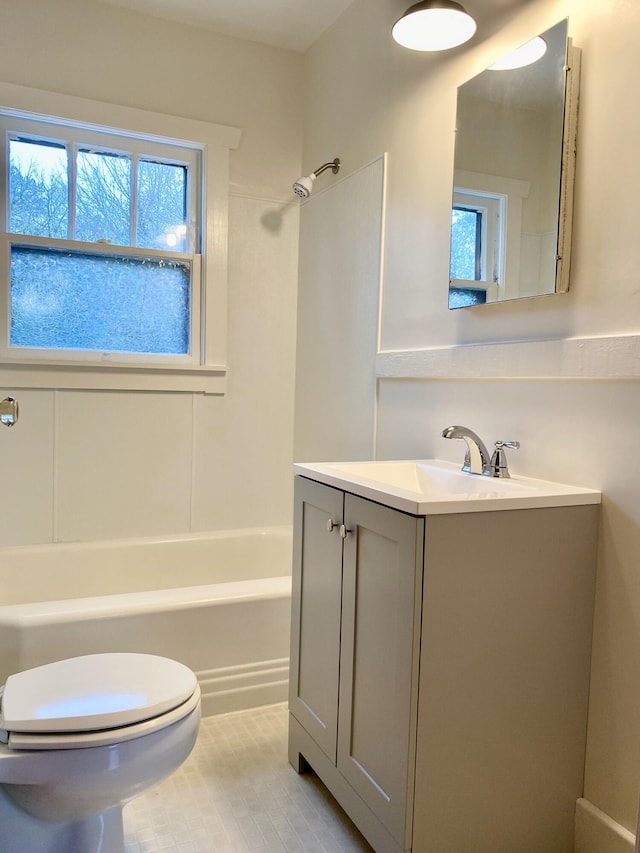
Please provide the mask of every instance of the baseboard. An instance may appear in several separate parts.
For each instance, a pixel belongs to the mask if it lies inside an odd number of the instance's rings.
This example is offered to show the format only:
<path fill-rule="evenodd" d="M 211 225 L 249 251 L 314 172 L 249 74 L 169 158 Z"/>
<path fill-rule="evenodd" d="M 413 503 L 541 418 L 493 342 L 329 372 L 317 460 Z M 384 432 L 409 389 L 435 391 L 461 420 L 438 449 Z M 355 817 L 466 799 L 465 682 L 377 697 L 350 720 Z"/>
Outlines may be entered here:
<path fill-rule="evenodd" d="M 226 713 L 264 705 L 274 704 L 286 701 L 288 692 L 289 659 L 285 658 L 196 672 L 202 695 L 202 715 L 206 716 Z"/>
<path fill-rule="evenodd" d="M 581 797 L 576 804 L 575 835 L 575 853 L 634 853 L 635 847 L 635 836 L 587 800 Z"/>

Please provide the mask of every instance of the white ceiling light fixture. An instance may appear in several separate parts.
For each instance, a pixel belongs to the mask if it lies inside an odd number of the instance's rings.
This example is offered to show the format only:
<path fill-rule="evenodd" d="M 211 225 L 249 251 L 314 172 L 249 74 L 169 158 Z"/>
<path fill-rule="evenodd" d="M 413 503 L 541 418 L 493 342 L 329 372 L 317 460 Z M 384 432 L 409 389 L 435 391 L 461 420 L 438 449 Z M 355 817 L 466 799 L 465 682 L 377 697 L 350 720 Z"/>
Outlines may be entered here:
<path fill-rule="evenodd" d="M 536 37 L 502 57 L 488 68 L 491 70 L 509 70 L 527 66 L 539 60 L 546 52 L 547 48 L 547 44 L 543 38 L 536 36 Z"/>
<path fill-rule="evenodd" d="M 424 0 L 409 7 L 402 17 L 392 27 L 392 35 L 395 41 L 403 46 L 416 51 L 434 51 L 445 50 L 462 44 L 470 39 L 476 31 L 476 22 L 464 9 L 461 5 L 453 0 Z"/>

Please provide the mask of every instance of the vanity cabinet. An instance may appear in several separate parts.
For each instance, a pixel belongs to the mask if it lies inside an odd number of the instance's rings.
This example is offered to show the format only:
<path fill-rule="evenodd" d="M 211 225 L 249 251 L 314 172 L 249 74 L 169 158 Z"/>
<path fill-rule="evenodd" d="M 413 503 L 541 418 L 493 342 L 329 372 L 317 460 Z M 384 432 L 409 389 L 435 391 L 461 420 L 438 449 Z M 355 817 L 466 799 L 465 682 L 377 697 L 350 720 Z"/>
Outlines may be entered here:
<path fill-rule="evenodd" d="M 425 521 L 304 478 L 297 478 L 294 531 L 293 625 L 290 711 L 321 751 L 324 757 L 377 818 L 379 834 L 390 844 L 394 838 L 402 850 L 411 812 L 410 792 L 414 757 L 410 734 L 415 722 L 423 531 Z M 302 752 L 316 770 L 312 756 Z"/>
<path fill-rule="evenodd" d="M 575 506 L 417 516 L 300 475 L 295 484 L 289 759 L 299 773 L 311 766 L 378 853 L 541 853 L 572 853 L 574 803 L 582 793 L 598 506 Z"/>

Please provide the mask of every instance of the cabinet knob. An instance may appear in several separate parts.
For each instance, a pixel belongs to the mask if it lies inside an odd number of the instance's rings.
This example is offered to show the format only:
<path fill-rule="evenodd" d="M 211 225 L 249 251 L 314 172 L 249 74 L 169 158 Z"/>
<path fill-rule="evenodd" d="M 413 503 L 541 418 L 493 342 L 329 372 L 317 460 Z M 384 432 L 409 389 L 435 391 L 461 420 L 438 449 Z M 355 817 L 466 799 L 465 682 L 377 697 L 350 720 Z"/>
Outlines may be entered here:
<path fill-rule="evenodd" d="M 340 536 L 343 540 L 346 539 L 347 535 L 353 531 L 351 529 L 347 529 L 345 525 L 341 524 L 339 530 Z"/>
<path fill-rule="evenodd" d="M 327 532 L 331 533 L 337 526 L 333 519 L 329 518 L 326 523 L 326 528 Z"/>

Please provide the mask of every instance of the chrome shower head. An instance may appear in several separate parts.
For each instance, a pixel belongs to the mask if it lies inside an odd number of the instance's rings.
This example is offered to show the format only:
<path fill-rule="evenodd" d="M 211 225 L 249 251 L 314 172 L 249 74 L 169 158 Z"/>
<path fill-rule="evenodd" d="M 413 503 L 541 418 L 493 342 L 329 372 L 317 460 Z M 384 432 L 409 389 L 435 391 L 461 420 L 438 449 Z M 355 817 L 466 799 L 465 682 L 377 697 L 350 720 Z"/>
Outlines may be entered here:
<path fill-rule="evenodd" d="M 293 183 L 292 187 L 295 194 L 304 199 L 308 198 L 311 193 L 315 179 L 324 171 L 330 168 L 334 174 L 337 174 L 340 168 L 340 161 L 338 157 L 333 160 L 324 164 L 309 175 L 301 177 Z"/>
<path fill-rule="evenodd" d="M 312 173 L 308 176 L 299 178 L 293 185 L 293 192 L 301 198 L 307 198 L 311 194 L 313 183 L 316 177 L 315 173 Z"/>

